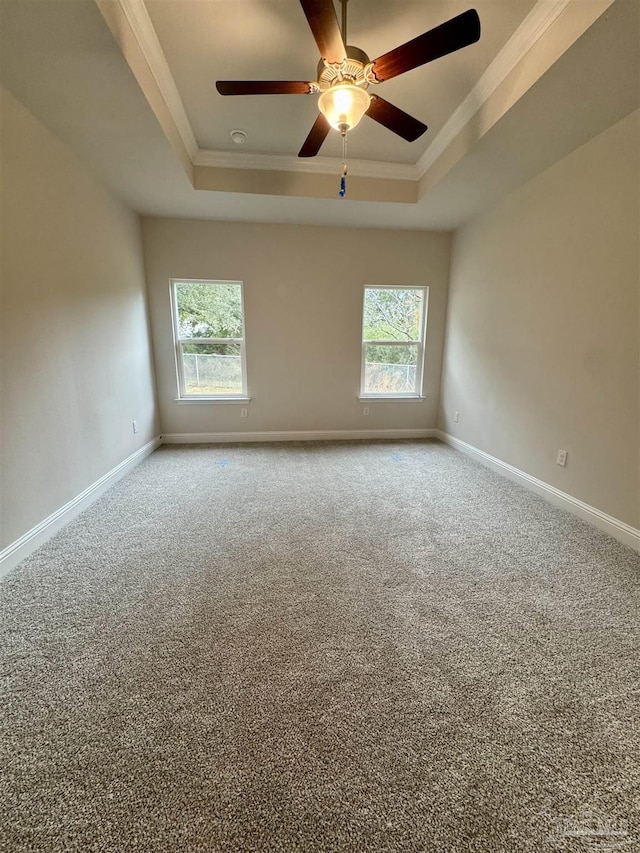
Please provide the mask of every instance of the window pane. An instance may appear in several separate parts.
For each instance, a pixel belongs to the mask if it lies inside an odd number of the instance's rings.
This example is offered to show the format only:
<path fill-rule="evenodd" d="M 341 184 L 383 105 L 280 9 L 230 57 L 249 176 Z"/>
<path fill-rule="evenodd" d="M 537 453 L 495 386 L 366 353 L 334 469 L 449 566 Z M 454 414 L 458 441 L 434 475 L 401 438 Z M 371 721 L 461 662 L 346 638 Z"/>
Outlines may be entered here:
<path fill-rule="evenodd" d="M 390 340 L 407 341 L 419 339 L 421 318 L 423 307 L 423 289 L 404 288 L 365 288 L 363 326 L 363 340 Z"/>
<path fill-rule="evenodd" d="M 178 333 L 181 338 L 197 338 L 201 337 L 218 338 L 243 338 L 241 284 L 193 283 L 176 283 L 176 290 L 178 321 Z"/>
<path fill-rule="evenodd" d="M 205 344 L 190 343 L 182 345 L 182 354 L 186 395 L 210 395 L 243 394 L 241 351 L 241 344 Z"/>
<path fill-rule="evenodd" d="M 395 345 L 379 345 L 365 344 L 365 368 L 364 393 L 415 393 L 418 352 L 417 344 Z"/>

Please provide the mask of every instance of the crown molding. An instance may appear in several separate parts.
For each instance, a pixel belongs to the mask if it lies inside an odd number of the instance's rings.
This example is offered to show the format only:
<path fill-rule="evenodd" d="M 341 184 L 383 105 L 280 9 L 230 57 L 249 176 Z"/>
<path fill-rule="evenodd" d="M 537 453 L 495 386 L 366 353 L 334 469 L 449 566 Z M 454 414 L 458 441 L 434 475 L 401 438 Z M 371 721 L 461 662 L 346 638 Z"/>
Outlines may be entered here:
<path fill-rule="evenodd" d="M 145 4 L 142 0 L 116 0 L 122 11 L 163 98 L 176 127 L 193 163 L 195 155 L 198 151 L 198 145 L 176 85 Z"/>
<path fill-rule="evenodd" d="M 539 0 L 536 4 L 487 68 L 473 88 L 452 114 L 449 119 L 417 162 L 416 167 L 420 179 L 427 171 L 443 153 L 498 87 L 514 69 L 525 54 L 530 50 L 555 22 L 560 15 L 574 0 Z"/>
<path fill-rule="evenodd" d="M 342 160 L 324 157 L 304 158 L 280 155 L 227 152 L 203 149 L 199 149 L 193 159 L 194 166 L 199 166 L 229 169 L 247 169 L 334 175 L 342 169 Z M 349 159 L 349 175 L 360 177 L 416 181 L 419 176 L 415 164 L 389 163 L 379 161 L 359 160 Z"/>

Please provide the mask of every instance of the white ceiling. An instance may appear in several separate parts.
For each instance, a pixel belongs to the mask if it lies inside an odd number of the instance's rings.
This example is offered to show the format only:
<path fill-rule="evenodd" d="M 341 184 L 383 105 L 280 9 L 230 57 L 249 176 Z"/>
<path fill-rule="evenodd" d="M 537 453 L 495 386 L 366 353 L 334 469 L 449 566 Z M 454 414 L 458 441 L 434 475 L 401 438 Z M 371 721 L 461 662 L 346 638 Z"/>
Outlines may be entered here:
<path fill-rule="evenodd" d="M 430 125 L 424 138 L 410 145 L 368 119 L 353 134 L 349 146 L 353 174 L 374 175 L 358 201 L 356 191 L 346 201 L 331 196 L 337 183 L 336 142 L 332 140 L 315 160 L 319 191 L 306 188 L 295 155 L 317 112 L 313 96 L 222 97 L 215 91 L 215 79 L 312 79 L 318 54 L 297 0 L 145 0 L 61 0 L 1 0 L 1 82 L 135 210 L 149 215 L 405 228 L 452 228 L 639 106 L 640 90 L 638 0 L 483 0 L 475 2 L 484 27 L 481 42 L 380 86 L 379 93 Z M 349 39 L 374 57 L 469 7 L 457 0 L 349 0 Z M 414 203 L 389 203 L 384 175 L 404 178 L 417 188 Z M 105 18 L 125 10 L 146 22 L 147 51 L 138 51 L 140 31 L 126 23 L 110 29 Z M 228 133 L 234 126 L 248 130 L 248 143 L 240 150 L 229 141 Z M 280 176 L 273 191 L 256 191 L 258 175 Z M 194 189 L 205 182 L 226 191 Z"/>

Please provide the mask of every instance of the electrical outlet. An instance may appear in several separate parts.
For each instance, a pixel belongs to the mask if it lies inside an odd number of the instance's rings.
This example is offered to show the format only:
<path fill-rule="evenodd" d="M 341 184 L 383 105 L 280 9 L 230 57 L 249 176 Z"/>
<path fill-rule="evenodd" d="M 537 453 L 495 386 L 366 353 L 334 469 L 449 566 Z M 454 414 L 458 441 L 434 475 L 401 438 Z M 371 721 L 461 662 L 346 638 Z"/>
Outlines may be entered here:
<path fill-rule="evenodd" d="M 363 416 L 368 416 L 369 414 L 369 409 L 368 407 L 364 407 L 363 410 Z"/>
<path fill-rule="evenodd" d="M 134 420 L 132 422 L 132 426 L 133 432 L 135 435 L 138 431 L 138 424 L 136 420 Z"/>
<path fill-rule="evenodd" d="M 455 423 L 458 423 L 459 421 L 459 413 L 457 410 L 454 414 L 454 418 L 453 419 Z"/>
<path fill-rule="evenodd" d="M 248 416 L 248 412 L 247 408 L 241 408 L 240 413 L 240 417 L 243 418 L 247 418 Z"/>
<path fill-rule="evenodd" d="M 565 468 L 567 460 L 568 451 L 560 449 L 557 455 L 557 464 Z"/>

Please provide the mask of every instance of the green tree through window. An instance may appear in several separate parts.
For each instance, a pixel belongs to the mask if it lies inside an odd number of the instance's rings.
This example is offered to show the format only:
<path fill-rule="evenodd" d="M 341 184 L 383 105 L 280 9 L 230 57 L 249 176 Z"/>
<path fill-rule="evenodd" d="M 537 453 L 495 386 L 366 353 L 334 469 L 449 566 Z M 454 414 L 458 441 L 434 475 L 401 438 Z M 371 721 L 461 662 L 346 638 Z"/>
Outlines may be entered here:
<path fill-rule="evenodd" d="M 426 288 L 418 287 L 366 287 L 364 294 L 363 317 L 363 364 L 361 393 L 367 395 L 418 396 L 421 386 L 425 328 L 424 319 Z"/>
<path fill-rule="evenodd" d="M 218 339 L 239 338 L 243 337 L 243 315 L 241 289 L 238 284 L 176 283 L 176 291 L 179 337 L 184 338 L 214 338 Z"/>
<path fill-rule="evenodd" d="M 174 317 L 174 333 L 176 338 L 179 391 L 181 397 L 229 397 L 246 396 L 246 377 L 244 347 L 244 332 L 242 286 L 241 282 L 228 282 L 178 281 L 173 283 Z"/>

